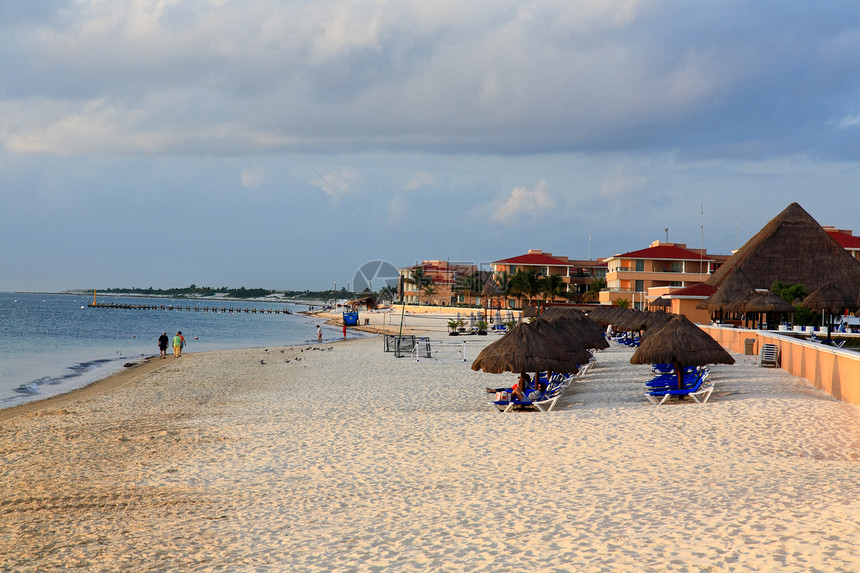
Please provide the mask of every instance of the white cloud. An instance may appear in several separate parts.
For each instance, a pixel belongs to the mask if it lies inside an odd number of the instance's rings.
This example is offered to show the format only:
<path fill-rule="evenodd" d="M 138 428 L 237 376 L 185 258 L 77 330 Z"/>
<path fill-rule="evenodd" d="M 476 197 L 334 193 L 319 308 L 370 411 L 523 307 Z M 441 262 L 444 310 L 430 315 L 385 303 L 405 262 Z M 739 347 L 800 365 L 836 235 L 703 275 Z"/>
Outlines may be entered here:
<path fill-rule="evenodd" d="M 619 175 L 606 180 L 601 184 L 599 193 L 601 197 L 618 199 L 628 195 L 635 194 L 645 188 L 647 181 L 644 177 Z"/>
<path fill-rule="evenodd" d="M 342 168 L 323 175 L 322 180 L 318 177 L 312 180 L 311 184 L 321 189 L 324 193 L 330 197 L 333 203 L 337 203 L 346 194 L 350 191 L 351 185 L 358 175 L 356 171 L 348 168 Z"/>
<path fill-rule="evenodd" d="M 849 115 L 842 118 L 838 124 L 839 128 L 847 128 L 854 127 L 860 125 L 860 115 L 854 114 L 856 115 Z"/>
<path fill-rule="evenodd" d="M 244 168 L 241 174 L 241 180 L 242 186 L 249 189 L 259 187 L 265 180 L 265 171 L 262 167 Z"/>
<path fill-rule="evenodd" d="M 538 217 L 550 214 L 560 206 L 559 196 L 551 190 L 546 181 L 542 180 L 531 188 L 521 187 L 514 188 L 505 203 L 495 211 L 491 220 L 507 224 L 525 219 L 532 220 Z"/>
<path fill-rule="evenodd" d="M 424 172 L 420 172 L 415 175 L 403 188 L 404 191 L 410 192 L 426 186 L 431 185 L 435 182 L 434 178 L 428 173 Z"/>

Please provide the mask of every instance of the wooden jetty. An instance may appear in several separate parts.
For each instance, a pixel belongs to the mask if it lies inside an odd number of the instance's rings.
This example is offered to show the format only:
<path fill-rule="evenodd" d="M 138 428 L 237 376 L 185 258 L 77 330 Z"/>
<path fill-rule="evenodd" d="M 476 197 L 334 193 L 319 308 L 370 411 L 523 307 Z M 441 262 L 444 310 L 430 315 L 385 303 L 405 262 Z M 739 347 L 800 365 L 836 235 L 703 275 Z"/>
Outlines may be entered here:
<path fill-rule="evenodd" d="M 202 306 L 187 306 L 164 304 L 159 305 L 155 304 L 100 303 L 95 302 L 88 305 L 89 308 L 117 309 L 144 310 L 183 311 L 222 313 L 236 314 L 240 313 L 265 314 L 282 314 L 287 315 L 292 313 L 289 309 L 265 308 L 228 307 Z"/>

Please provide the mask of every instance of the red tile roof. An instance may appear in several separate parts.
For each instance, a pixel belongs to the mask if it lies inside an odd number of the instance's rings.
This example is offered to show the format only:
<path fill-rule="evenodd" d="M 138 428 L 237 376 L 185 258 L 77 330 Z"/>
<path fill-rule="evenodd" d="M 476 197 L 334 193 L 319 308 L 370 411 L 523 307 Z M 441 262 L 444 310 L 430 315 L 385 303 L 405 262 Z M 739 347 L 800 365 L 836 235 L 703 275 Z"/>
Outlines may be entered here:
<path fill-rule="evenodd" d="M 520 265 L 543 266 L 573 266 L 569 263 L 543 254 L 527 254 L 519 256 L 492 262 L 495 264 L 511 264 Z"/>
<path fill-rule="evenodd" d="M 672 292 L 668 295 L 663 296 L 669 298 L 678 296 L 695 297 L 703 297 L 707 298 L 716 292 L 717 288 L 705 283 L 698 283 Z"/>
<path fill-rule="evenodd" d="M 825 229 L 832 238 L 845 249 L 860 249 L 860 236 L 855 236 L 835 230 Z"/>
<path fill-rule="evenodd" d="M 710 261 L 714 260 L 707 255 L 703 257 L 698 253 L 680 247 L 669 245 L 661 245 L 619 255 L 614 258 L 658 259 L 673 260 L 702 260 Z"/>

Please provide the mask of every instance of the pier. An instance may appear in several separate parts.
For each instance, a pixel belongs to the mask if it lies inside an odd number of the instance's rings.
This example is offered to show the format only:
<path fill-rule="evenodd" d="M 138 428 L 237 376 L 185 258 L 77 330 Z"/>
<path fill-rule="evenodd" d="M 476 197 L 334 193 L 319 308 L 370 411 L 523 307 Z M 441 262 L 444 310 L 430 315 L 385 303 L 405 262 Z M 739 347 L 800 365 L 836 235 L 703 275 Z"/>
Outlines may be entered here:
<path fill-rule="evenodd" d="M 234 314 L 238 313 L 267 314 L 281 314 L 288 315 L 293 313 L 288 309 L 273 309 L 232 307 L 198 306 L 187 306 L 163 304 L 159 305 L 148 304 L 104 303 L 99 303 L 95 302 L 88 305 L 89 308 L 115 309 L 144 310 L 179 311 L 209 312 L 214 313 L 227 313 Z"/>

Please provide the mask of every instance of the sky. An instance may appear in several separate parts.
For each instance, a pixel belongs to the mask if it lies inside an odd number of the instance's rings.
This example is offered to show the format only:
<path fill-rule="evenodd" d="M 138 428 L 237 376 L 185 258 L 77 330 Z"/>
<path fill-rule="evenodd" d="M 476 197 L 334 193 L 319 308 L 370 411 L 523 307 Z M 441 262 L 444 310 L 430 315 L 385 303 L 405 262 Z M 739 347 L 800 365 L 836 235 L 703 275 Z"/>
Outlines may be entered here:
<path fill-rule="evenodd" d="M 36 291 L 120 287 L 221 286 L 294 290 L 340 288 L 368 261 L 386 261 L 401 268 L 428 258 L 485 264 L 536 249 L 576 259 L 606 257 L 647 247 L 655 239 L 729 255 L 794 200 L 821 224 L 860 231 L 860 13 L 853 2 L 598 0 L 324 0 L 70 1 L 0 2 L 0 291 Z"/>

